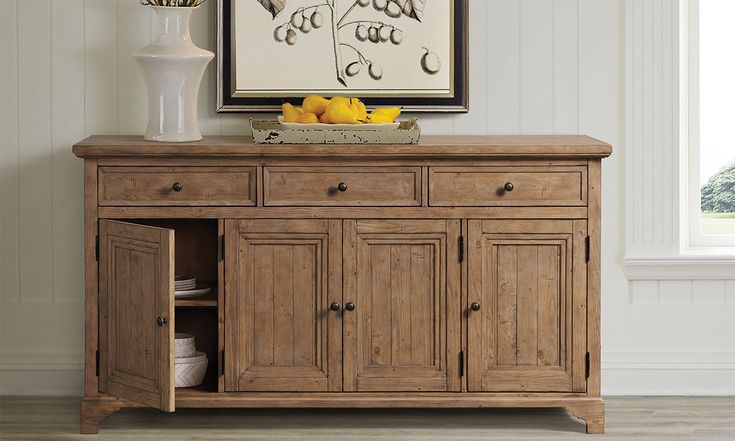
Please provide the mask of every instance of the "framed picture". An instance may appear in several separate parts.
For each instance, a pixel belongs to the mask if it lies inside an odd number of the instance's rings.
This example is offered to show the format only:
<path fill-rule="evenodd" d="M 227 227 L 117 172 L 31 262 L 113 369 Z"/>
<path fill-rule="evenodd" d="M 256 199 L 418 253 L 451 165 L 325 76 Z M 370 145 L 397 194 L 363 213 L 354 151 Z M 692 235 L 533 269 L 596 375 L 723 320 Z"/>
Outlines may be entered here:
<path fill-rule="evenodd" d="M 468 108 L 468 0 L 218 0 L 217 9 L 218 28 L 217 33 L 217 112 L 262 112 L 279 111 L 282 102 L 298 103 L 305 95 L 316 94 L 328 97 L 338 95 L 361 97 L 368 106 L 402 106 L 404 111 L 425 112 L 466 112 Z"/>

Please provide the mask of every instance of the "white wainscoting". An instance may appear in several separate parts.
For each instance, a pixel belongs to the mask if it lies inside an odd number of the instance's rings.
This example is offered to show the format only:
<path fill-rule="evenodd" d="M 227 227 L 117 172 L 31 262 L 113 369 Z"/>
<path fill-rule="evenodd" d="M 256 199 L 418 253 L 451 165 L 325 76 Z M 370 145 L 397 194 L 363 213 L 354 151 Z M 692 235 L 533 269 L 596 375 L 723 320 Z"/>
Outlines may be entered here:
<path fill-rule="evenodd" d="M 158 30 L 155 16 L 135 0 L 4 0 L 0 14 L 0 170 L 0 394 L 81 394 L 82 312 L 82 164 L 69 150 L 73 143 L 89 134 L 141 134 L 146 121 L 146 99 L 143 82 L 129 54 L 147 43 Z M 662 285 L 629 284 L 624 272 L 624 132 L 624 2 L 620 0 L 470 0 L 470 114 L 421 116 L 425 134 L 585 133 L 612 143 L 616 150 L 603 164 L 603 393 L 735 393 L 731 333 L 725 313 L 732 310 L 732 284 L 726 284 L 725 304 L 691 304 L 661 304 Z M 200 125 L 204 134 L 247 134 L 247 115 L 216 115 L 214 67 L 208 67 L 199 100 Z M 192 36 L 200 46 L 214 48 L 214 0 L 210 0 L 194 16 Z M 676 290 L 662 296 L 665 302 L 682 301 L 688 296 Z M 656 304 L 638 304 L 655 296 Z"/>
<path fill-rule="evenodd" d="M 679 59 L 678 52 L 679 30 L 678 26 L 679 0 L 625 0 L 626 9 L 625 32 L 625 71 L 626 91 L 625 114 L 626 169 L 625 192 L 627 202 L 626 211 L 626 255 L 657 254 L 674 254 L 679 252 L 679 176 L 677 172 L 679 164 Z"/>

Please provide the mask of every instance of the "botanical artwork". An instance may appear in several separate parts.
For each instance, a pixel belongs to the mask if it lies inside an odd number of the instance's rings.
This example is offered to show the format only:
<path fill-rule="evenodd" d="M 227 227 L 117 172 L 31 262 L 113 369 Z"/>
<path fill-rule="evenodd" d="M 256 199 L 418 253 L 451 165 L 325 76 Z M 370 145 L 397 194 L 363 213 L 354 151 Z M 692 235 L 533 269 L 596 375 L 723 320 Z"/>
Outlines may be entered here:
<path fill-rule="evenodd" d="M 292 95 L 317 92 L 327 95 L 349 92 L 354 95 L 373 96 L 389 93 L 443 96 L 451 91 L 451 68 L 452 16 L 451 2 L 446 0 L 234 0 L 236 53 L 238 62 L 235 69 L 236 89 L 274 94 Z"/>

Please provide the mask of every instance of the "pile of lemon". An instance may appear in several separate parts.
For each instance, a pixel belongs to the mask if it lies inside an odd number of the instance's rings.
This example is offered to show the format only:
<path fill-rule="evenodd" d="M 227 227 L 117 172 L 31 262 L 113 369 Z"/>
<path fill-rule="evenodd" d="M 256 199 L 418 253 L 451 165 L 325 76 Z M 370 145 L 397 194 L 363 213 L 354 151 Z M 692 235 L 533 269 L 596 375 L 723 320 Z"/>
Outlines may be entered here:
<path fill-rule="evenodd" d="M 302 107 L 296 107 L 289 103 L 283 103 L 282 108 L 284 122 L 310 124 L 315 123 L 338 124 L 361 124 L 365 123 L 382 124 L 395 122 L 402 110 L 398 107 L 384 108 L 376 108 L 369 114 L 364 103 L 358 99 L 339 96 L 327 99 L 318 95 L 309 95 L 303 100 Z"/>

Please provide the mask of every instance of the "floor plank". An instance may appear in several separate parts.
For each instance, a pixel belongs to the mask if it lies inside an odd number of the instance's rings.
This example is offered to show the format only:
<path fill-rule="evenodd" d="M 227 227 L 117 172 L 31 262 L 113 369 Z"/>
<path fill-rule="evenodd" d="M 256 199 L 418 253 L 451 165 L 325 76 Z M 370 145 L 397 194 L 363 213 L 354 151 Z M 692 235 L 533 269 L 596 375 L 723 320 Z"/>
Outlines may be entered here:
<path fill-rule="evenodd" d="M 412 440 L 418 441 L 479 440 L 585 440 L 595 439 L 616 440 L 735 440 L 735 397 L 607 397 L 606 435 L 584 435 L 584 424 L 561 409 L 512 409 L 388 410 L 320 409 L 292 410 L 182 409 L 171 415 L 149 409 L 124 409 L 102 423 L 99 435 L 79 435 L 79 400 L 72 398 L 0 397 L 0 440 L 145 440 L 154 439 L 162 441 L 199 440 L 317 441 Z"/>

